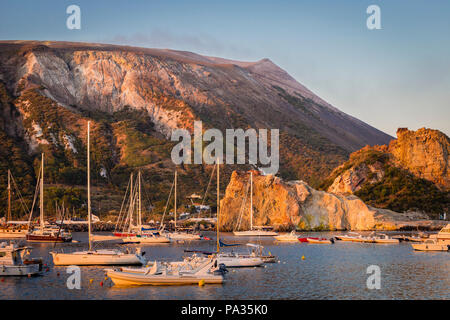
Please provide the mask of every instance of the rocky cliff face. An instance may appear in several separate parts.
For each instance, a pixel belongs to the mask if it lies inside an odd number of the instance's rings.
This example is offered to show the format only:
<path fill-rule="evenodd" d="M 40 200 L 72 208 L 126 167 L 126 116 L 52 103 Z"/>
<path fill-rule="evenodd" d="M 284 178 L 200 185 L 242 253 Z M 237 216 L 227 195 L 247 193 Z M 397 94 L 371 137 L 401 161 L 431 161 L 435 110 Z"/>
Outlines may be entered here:
<path fill-rule="evenodd" d="M 399 129 L 397 133 L 399 139 L 392 141 L 389 145 L 366 147 L 351 154 L 349 160 L 334 170 L 326 180 L 322 183 L 321 188 L 331 193 L 348 195 L 355 194 L 371 205 L 383 208 L 387 208 L 398 211 L 420 211 L 429 213 L 435 216 L 450 210 L 450 196 L 449 149 L 450 145 L 448 136 L 436 130 L 422 128 L 416 131 L 410 131 L 406 129 Z"/>
<path fill-rule="evenodd" d="M 405 128 L 400 128 L 397 132 L 397 139 L 392 141 L 389 145 L 388 151 L 392 156 L 393 161 L 397 166 L 405 168 L 418 177 L 426 179 L 431 181 L 443 188 L 450 189 L 450 138 L 443 133 L 437 130 L 422 128 L 416 131 L 412 131 Z"/>
<path fill-rule="evenodd" d="M 385 174 L 385 168 L 384 164 L 388 163 L 399 168 L 407 170 L 415 176 L 421 178 L 431 181 L 441 188 L 446 189 L 450 189 L 450 139 L 443 133 L 437 130 L 422 128 L 416 131 L 400 128 L 397 132 L 397 139 L 392 141 L 388 146 L 382 146 L 366 147 L 350 155 L 350 160 L 334 170 L 330 176 L 334 179 L 327 191 L 334 193 L 352 194 L 359 190 L 366 183 L 375 183 L 381 181 Z"/>
<path fill-rule="evenodd" d="M 302 181 L 295 181 L 287 182 L 271 175 L 263 176 L 253 171 L 253 224 L 258 226 L 271 225 L 281 230 L 292 229 L 296 227 L 306 230 L 394 230 L 403 228 L 423 226 L 439 229 L 440 223 L 429 221 L 427 216 L 419 213 L 411 213 L 403 214 L 388 210 L 370 207 L 357 197 L 353 195 L 345 196 L 315 190 Z M 248 229 L 250 225 L 250 203 L 248 190 L 249 178 L 249 172 L 233 172 L 230 182 L 226 190 L 225 196 L 221 201 L 220 227 L 224 230 Z"/>

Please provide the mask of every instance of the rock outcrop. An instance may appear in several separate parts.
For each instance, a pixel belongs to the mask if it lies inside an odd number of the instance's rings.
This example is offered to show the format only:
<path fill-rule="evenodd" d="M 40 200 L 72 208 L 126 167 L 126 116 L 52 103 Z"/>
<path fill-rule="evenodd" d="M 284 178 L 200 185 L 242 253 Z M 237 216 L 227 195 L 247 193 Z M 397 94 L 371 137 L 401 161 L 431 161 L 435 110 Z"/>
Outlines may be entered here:
<path fill-rule="evenodd" d="M 253 170 L 253 224 L 259 226 L 273 225 L 280 230 L 286 230 L 296 228 L 308 230 L 393 230 L 410 227 L 423 226 L 431 228 L 439 228 L 441 223 L 430 221 L 427 216 L 419 213 L 398 213 L 390 210 L 373 208 L 367 205 L 360 199 L 353 195 L 346 196 L 315 190 L 303 181 L 293 181 L 287 182 L 277 177 L 270 175 L 264 176 Z M 249 173 L 234 171 L 224 197 L 221 201 L 220 225 L 223 230 L 248 229 L 250 220 L 249 179 Z"/>
<path fill-rule="evenodd" d="M 412 131 L 405 128 L 400 128 L 397 132 L 397 139 L 390 142 L 389 146 L 367 146 L 351 154 L 349 161 L 334 170 L 329 177 L 334 180 L 327 190 L 329 192 L 343 194 L 353 194 L 359 190 L 365 183 L 375 183 L 380 181 L 384 177 L 386 168 L 385 163 L 408 171 L 418 178 L 422 178 L 433 182 L 442 189 L 450 189 L 450 139 L 443 133 L 437 130 L 422 128 L 416 131 Z"/>
<path fill-rule="evenodd" d="M 397 139 L 390 142 L 388 151 L 392 156 L 393 162 L 398 166 L 406 169 L 418 177 L 426 179 L 431 181 L 443 188 L 450 189 L 450 138 L 440 131 L 424 128 L 413 131 L 406 128 L 401 128 L 397 130 Z"/>

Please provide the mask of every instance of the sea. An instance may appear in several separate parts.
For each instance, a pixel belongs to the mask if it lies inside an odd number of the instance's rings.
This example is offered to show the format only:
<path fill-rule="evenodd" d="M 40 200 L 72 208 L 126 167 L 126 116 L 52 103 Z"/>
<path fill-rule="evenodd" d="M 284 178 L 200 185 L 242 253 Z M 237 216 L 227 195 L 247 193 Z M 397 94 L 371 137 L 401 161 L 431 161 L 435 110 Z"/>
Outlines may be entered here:
<path fill-rule="evenodd" d="M 224 284 L 220 285 L 117 287 L 105 275 L 104 267 L 81 267 L 81 285 L 79 290 L 67 284 L 72 271 L 65 267 L 57 267 L 53 265 L 50 251 L 62 251 L 67 252 L 87 249 L 87 233 L 74 233 L 73 237 L 78 243 L 54 244 L 32 243 L 32 257 L 42 257 L 45 265 L 43 275 L 35 277 L 2 277 L 0 284 L 0 300 L 17 299 L 33 300 L 48 299 L 86 299 L 93 300 L 118 299 L 122 300 L 133 299 L 180 299 L 223 299 L 336 299 L 340 300 L 361 299 L 450 299 L 450 252 L 417 252 L 413 250 L 410 243 L 388 244 L 354 243 L 337 241 L 333 244 L 283 243 L 277 242 L 271 237 L 237 237 L 230 233 L 221 233 L 221 240 L 228 244 L 242 244 L 239 246 L 220 248 L 224 251 L 248 252 L 249 248 L 246 244 L 251 243 L 263 245 L 265 252 L 277 256 L 276 262 L 266 264 L 262 267 L 228 269 Z M 150 261 L 177 261 L 190 254 L 183 250 L 194 250 L 215 251 L 215 232 L 205 232 L 212 240 L 207 240 L 142 246 L 146 259 Z M 334 237 L 339 232 L 301 233 L 302 236 Z M 138 245 L 102 244 L 96 244 L 96 248 L 127 247 L 132 249 Z"/>

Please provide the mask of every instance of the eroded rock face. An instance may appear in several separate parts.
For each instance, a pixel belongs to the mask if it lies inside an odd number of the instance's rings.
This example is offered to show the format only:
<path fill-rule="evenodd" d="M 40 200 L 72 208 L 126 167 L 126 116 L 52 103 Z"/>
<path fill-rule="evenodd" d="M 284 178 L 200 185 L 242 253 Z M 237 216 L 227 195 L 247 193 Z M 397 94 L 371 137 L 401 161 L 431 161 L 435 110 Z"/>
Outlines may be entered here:
<path fill-rule="evenodd" d="M 392 154 L 394 163 L 399 166 L 407 169 L 416 176 L 429 180 L 444 188 L 450 189 L 450 140 L 448 136 L 437 130 L 422 128 L 416 131 L 412 131 L 407 129 L 402 128 L 397 131 L 397 140 L 393 140 L 389 145 L 389 152 Z"/>
<path fill-rule="evenodd" d="M 327 190 L 328 192 L 340 194 L 352 194 L 360 190 L 363 185 L 367 183 L 375 183 L 381 181 L 385 174 L 385 165 L 379 161 L 369 164 L 357 160 L 363 157 L 371 151 L 384 153 L 385 157 L 385 162 L 392 166 L 407 170 L 417 177 L 429 180 L 433 182 L 442 189 L 450 189 L 450 159 L 449 155 L 450 151 L 450 139 L 443 133 L 437 130 L 422 128 L 416 131 L 400 128 L 397 132 L 397 139 L 392 141 L 388 146 L 367 146 L 351 154 L 350 157 L 351 167 L 345 168 L 345 164 L 335 170 L 331 175 L 342 168 L 346 169 L 337 176 Z"/>
<path fill-rule="evenodd" d="M 270 175 L 264 176 L 253 170 L 253 226 L 271 225 L 281 230 L 292 229 L 296 227 L 308 230 L 312 229 L 327 230 L 392 230 L 419 223 L 425 223 L 426 215 L 415 213 L 402 214 L 387 210 L 370 207 L 357 197 L 352 195 L 348 196 L 334 194 L 315 190 L 302 181 L 296 181 L 286 182 L 277 177 Z M 221 202 L 220 226 L 224 230 L 248 229 L 250 225 L 249 173 L 234 171 L 224 197 Z"/>

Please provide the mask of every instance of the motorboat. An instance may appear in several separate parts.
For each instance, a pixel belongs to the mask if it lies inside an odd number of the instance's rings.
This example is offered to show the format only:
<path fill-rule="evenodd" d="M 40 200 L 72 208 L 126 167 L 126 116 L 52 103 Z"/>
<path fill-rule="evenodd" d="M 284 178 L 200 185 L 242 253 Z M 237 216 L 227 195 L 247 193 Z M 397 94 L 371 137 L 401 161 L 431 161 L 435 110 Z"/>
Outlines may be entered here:
<path fill-rule="evenodd" d="M 343 235 L 335 236 L 336 239 L 341 241 L 354 242 L 370 243 L 374 243 L 375 241 L 374 237 L 367 237 L 357 233 L 353 232 L 349 232 L 349 234 L 347 235 Z"/>
<path fill-rule="evenodd" d="M 448 224 L 440 230 L 437 234 L 430 235 L 430 239 L 435 239 L 440 243 L 449 244 L 450 246 L 450 224 Z"/>
<path fill-rule="evenodd" d="M 162 263 L 154 262 L 151 268 L 144 268 L 140 270 L 130 270 L 130 268 L 106 269 L 106 274 L 116 286 L 132 286 L 155 285 L 186 285 L 221 284 L 224 280 L 224 274 L 223 270 L 219 264 L 217 258 L 213 255 L 206 259 L 186 262 L 176 264 L 172 263 Z"/>
<path fill-rule="evenodd" d="M 31 248 L 29 247 L 18 246 L 14 243 L 7 244 L 5 241 L 0 244 L 0 276 L 30 276 L 39 275 L 42 270 L 42 261 L 35 261 L 31 259 L 27 259 L 26 256 L 30 254 Z"/>
<path fill-rule="evenodd" d="M 334 243 L 334 239 L 333 238 L 329 239 L 323 238 L 307 238 L 308 243 L 319 244 L 332 244 Z"/>
<path fill-rule="evenodd" d="M 419 243 L 411 244 L 412 248 L 417 251 L 449 251 L 450 249 L 450 245 L 446 244 L 443 242 L 438 241 L 435 239 L 428 239 L 423 242 L 424 243 Z"/>
<path fill-rule="evenodd" d="M 254 172 L 250 171 L 250 229 L 248 230 L 242 231 L 238 231 L 236 230 L 232 233 L 237 236 L 255 236 L 259 237 L 264 236 L 276 236 L 279 234 L 278 233 L 271 230 L 267 227 L 259 227 L 253 226 L 253 173 Z"/>
<path fill-rule="evenodd" d="M 295 230 L 289 233 L 281 234 L 273 237 L 278 241 L 283 242 L 297 242 L 299 237 L 296 233 Z"/>
<path fill-rule="evenodd" d="M 384 244 L 397 244 L 401 241 L 398 239 L 389 237 L 389 236 L 385 234 L 381 234 L 378 236 L 374 237 L 374 239 L 375 243 Z"/>
<path fill-rule="evenodd" d="M 298 240 L 299 242 L 304 243 L 308 243 L 308 237 L 299 237 Z M 314 237 L 309 237 L 309 239 L 314 239 L 318 240 L 320 238 Z"/>

